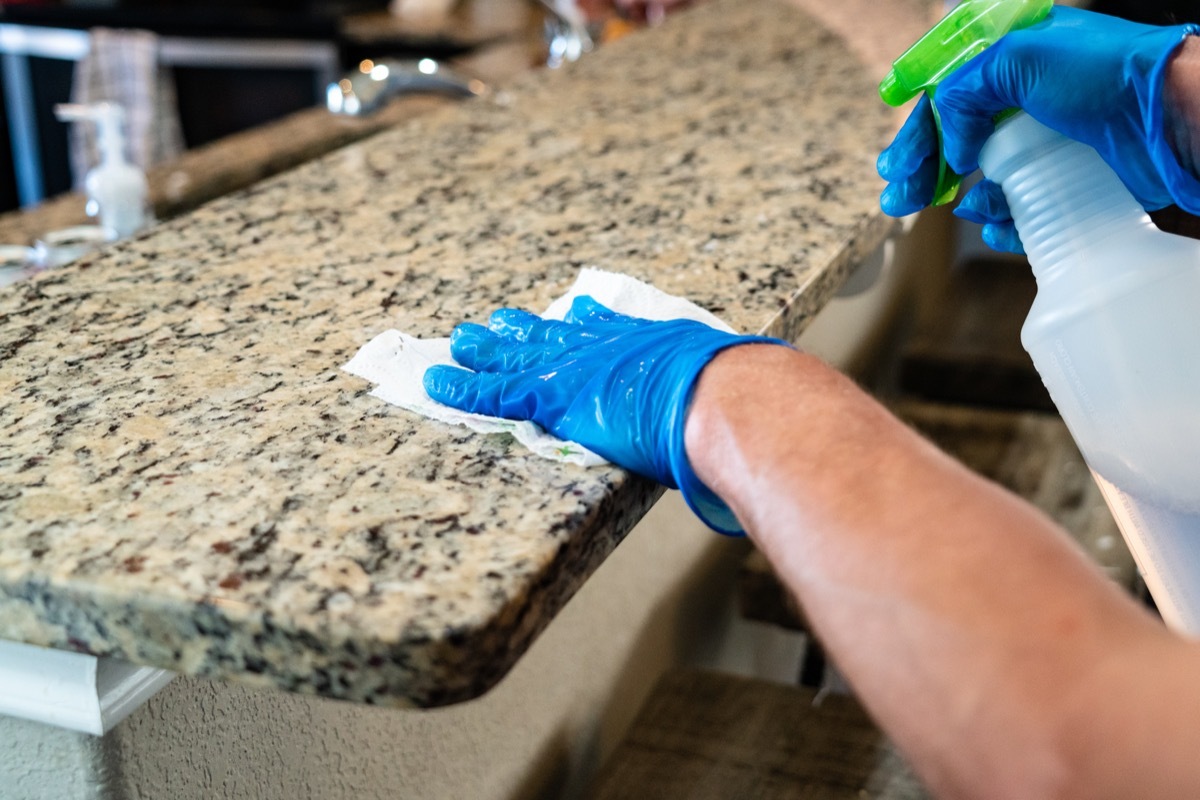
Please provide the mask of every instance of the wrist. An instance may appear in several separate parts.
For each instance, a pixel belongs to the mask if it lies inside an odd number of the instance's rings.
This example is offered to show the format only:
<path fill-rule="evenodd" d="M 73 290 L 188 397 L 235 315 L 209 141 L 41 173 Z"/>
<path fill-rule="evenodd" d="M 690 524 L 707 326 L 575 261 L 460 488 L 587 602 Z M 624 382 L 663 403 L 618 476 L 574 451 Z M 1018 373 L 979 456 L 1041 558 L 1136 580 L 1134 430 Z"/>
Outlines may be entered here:
<path fill-rule="evenodd" d="M 841 378 L 816 358 L 787 346 L 748 344 L 728 349 L 717 355 L 700 374 L 691 397 L 683 435 L 686 459 L 697 477 L 729 506 L 745 527 L 754 523 L 748 516 L 752 510 L 744 484 L 755 484 L 754 473 L 766 464 L 756 456 L 787 439 L 786 428 L 792 423 L 797 407 L 811 405 L 813 396 L 826 396 L 816 385 Z"/>
<path fill-rule="evenodd" d="M 1169 61 L 1164 79 L 1163 106 L 1164 133 L 1180 165 L 1194 177 L 1200 178 L 1197 168 L 1200 164 L 1200 36 L 1188 36 L 1176 50 Z"/>
<path fill-rule="evenodd" d="M 685 394 L 682 402 L 673 403 L 674 410 L 668 422 L 667 461 L 673 486 L 681 491 L 690 509 L 713 530 L 723 534 L 739 536 L 744 534 L 744 527 L 729 505 L 696 470 L 689 453 L 688 431 L 696 428 L 688 422 L 693 418 L 696 394 L 704 375 L 710 371 L 714 362 L 737 363 L 740 356 L 730 354 L 763 351 L 795 352 L 789 344 L 783 340 L 760 336 L 745 336 L 730 338 L 724 337 L 708 352 L 697 353 L 697 369 L 679 387 Z M 710 455 L 707 440 L 703 446 L 693 447 L 694 451 Z"/>

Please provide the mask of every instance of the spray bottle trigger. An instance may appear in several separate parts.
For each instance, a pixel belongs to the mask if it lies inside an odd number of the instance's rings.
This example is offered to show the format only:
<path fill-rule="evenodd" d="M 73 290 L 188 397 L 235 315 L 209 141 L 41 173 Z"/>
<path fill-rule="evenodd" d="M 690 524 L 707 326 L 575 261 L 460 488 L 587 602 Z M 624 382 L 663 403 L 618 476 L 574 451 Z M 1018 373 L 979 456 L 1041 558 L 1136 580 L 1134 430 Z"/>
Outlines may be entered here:
<path fill-rule="evenodd" d="M 944 139 L 941 118 L 936 105 L 933 101 L 933 92 L 930 92 L 930 105 L 933 114 L 938 141 L 938 176 L 933 198 L 931 205 L 936 207 L 948 204 L 956 199 L 962 182 L 962 177 L 953 171 L 948 164 L 945 157 Z"/>
<path fill-rule="evenodd" d="M 963 177 L 952 170 L 945 159 L 945 151 L 941 118 L 930 92 L 930 104 L 934 118 L 938 141 L 939 165 L 938 178 L 931 205 L 936 207 L 948 204 L 955 200 L 961 187 Z M 993 122 L 996 126 L 1019 112 L 1019 108 L 1011 108 L 994 115 Z"/>
<path fill-rule="evenodd" d="M 924 91 L 932 101 L 939 84 L 948 76 L 1011 31 L 1031 26 L 1045 19 L 1053 9 L 1053 0 L 961 0 L 946 16 L 895 60 L 879 86 L 880 97 L 890 105 L 899 107 Z M 939 167 L 933 205 L 945 205 L 956 198 L 962 179 L 945 163 L 942 124 L 935 104 L 933 110 L 938 140 Z"/>

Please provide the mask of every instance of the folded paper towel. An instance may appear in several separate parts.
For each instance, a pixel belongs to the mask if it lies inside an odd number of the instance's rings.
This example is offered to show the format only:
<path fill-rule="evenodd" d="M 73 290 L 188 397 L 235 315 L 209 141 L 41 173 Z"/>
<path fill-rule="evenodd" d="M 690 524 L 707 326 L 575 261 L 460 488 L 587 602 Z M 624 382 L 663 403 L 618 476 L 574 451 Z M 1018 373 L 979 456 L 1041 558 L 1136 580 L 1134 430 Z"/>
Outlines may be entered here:
<path fill-rule="evenodd" d="M 419 339 L 397 330 L 388 330 L 364 345 L 342 369 L 377 385 L 370 394 L 386 402 L 443 422 L 462 425 L 481 433 L 509 433 L 535 453 L 547 458 L 587 466 L 607 463 L 603 458 L 577 444 L 557 439 L 533 422 L 508 420 L 463 412 L 441 404 L 429 397 L 422 386 L 425 369 L 436 364 L 455 364 L 450 352 L 450 338 Z M 588 295 L 617 312 L 652 320 L 691 319 L 731 333 L 733 329 L 713 314 L 686 300 L 669 294 L 630 276 L 585 267 L 567 293 L 553 302 L 542 315 L 546 319 L 563 320 L 575 297 Z"/>

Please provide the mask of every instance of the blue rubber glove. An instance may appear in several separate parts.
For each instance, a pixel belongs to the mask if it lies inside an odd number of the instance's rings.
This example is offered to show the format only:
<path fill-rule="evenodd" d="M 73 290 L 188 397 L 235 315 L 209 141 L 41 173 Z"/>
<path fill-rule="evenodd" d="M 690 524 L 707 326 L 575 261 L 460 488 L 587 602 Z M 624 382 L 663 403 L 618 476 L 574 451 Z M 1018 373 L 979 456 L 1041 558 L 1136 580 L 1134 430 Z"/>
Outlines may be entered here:
<path fill-rule="evenodd" d="M 730 509 L 693 473 L 684 448 L 684 425 L 692 392 L 702 369 L 722 350 L 746 343 L 787 343 L 766 337 L 733 335 L 690 320 L 654 322 L 615 313 L 587 296 L 576 298 L 564 322 L 550 321 L 517 309 L 501 309 L 492 314 L 486 327 L 466 322 L 455 329 L 451 339 L 452 356 L 467 369 L 434 365 L 424 373 L 425 390 L 437 401 L 465 411 L 506 418 L 533 421 L 563 439 L 577 442 L 616 464 L 682 492 L 691 509 L 709 525 L 721 533 L 738 534 L 742 531 Z"/>
<path fill-rule="evenodd" d="M 941 118 L 947 163 L 964 176 L 977 170 L 980 150 L 994 130 L 994 116 L 1008 108 L 1021 108 L 1048 127 L 1095 148 L 1147 211 L 1176 203 L 1191 213 L 1200 213 L 1200 181 L 1181 166 L 1170 144 L 1171 132 L 1164 120 L 1163 85 L 1166 65 L 1185 37 L 1199 33 L 1197 25 L 1149 26 L 1074 8 L 1055 7 L 1043 23 L 1010 33 L 945 79 L 934 94 Z M 879 175 L 890 183 L 881 196 L 881 207 L 889 215 L 902 216 L 919 211 L 932 200 L 937 168 L 937 137 L 929 102 L 923 99 L 878 162 Z M 1002 192 L 996 184 L 984 179 L 962 198 L 955 214 L 984 225 L 984 240 L 995 249 L 1023 252 Z"/>

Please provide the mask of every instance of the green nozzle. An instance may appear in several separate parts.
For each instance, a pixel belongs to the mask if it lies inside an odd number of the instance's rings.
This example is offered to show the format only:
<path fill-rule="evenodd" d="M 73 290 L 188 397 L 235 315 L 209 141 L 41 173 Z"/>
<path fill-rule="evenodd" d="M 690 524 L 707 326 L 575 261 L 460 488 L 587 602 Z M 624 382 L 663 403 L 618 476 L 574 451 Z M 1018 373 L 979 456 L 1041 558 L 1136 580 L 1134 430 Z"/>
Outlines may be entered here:
<path fill-rule="evenodd" d="M 903 105 L 925 90 L 932 99 L 939 83 L 947 76 L 1012 30 L 1028 27 L 1044 19 L 1053 7 L 1053 0 L 963 0 L 924 36 L 893 63 L 893 67 L 879 85 L 880 97 L 891 106 Z M 956 197 L 962 179 L 947 166 L 944 155 L 940 158 L 938 182 L 933 205 L 944 205 Z M 941 138 L 941 124 L 935 104 L 934 113 L 940 142 Z"/>

